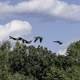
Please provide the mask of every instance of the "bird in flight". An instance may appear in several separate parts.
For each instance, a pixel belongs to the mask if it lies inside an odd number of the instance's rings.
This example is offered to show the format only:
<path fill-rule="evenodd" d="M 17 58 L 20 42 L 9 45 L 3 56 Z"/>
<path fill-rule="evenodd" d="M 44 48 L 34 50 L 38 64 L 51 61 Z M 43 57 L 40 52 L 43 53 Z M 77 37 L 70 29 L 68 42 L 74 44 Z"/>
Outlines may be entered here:
<path fill-rule="evenodd" d="M 25 43 L 29 44 L 33 41 L 29 40 L 31 41 L 24 40 Z"/>
<path fill-rule="evenodd" d="M 9 36 L 10 39 L 16 40 L 18 39 L 11 36 Z"/>
<path fill-rule="evenodd" d="M 22 40 L 23 43 L 25 43 L 29 44 L 33 41 L 29 40 L 31 41 L 26 40 L 21 37 L 18 37 L 18 40 Z"/>
<path fill-rule="evenodd" d="M 39 40 L 40 43 L 42 43 L 43 39 L 41 36 L 35 36 L 37 37 L 33 37 L 35 38 L 34 43 Z"/>
<path fill-rule="evenodd" d="M 22 41 L 24 43 L 30 44 L 32 41 L 31 40 L 29 41 L 26 40 L 21 37 L 15 38 L 11 36 L 9 36 L 10 39 Z"/>
<path fill-rule="evenodd" d="M 59 44 L 60 45 L 64 44 L 60 41 L 52 41 Z"/>

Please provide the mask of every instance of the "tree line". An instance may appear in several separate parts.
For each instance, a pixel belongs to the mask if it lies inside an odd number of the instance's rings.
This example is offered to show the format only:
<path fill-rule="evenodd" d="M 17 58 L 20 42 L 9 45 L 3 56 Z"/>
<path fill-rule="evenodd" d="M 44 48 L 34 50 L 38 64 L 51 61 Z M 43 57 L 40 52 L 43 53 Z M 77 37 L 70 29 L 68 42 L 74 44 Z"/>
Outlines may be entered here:
<path fill-rule="evenodd" d="M 49 50 L 45 47 L 38 45 L 38 47 L 34 47 L 33 45 L 28 46 L 22 43 L 16 42 L 14 48 L 9 41 L 7 41 L 3 43 L 0 46 L 0 80 L 80 80 L 80 41 L 75 42 L 71 43 L 67 50 L 67 54 L 66 56 L 62 55 L 56 55 L 56 53 L 53 53 L 53 52 Z"/>

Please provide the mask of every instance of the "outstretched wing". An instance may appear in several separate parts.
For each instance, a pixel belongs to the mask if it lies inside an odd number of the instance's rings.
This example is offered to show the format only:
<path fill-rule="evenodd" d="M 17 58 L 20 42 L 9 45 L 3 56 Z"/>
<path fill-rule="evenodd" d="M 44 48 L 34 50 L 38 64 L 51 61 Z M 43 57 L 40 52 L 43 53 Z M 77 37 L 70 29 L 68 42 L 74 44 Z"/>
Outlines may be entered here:
<path fill-rule="evenodd" d="M 18 39 L 11 36 L 9 36 L 10 39 L 16 40 Z"/>
<path fill-rule="evenodd" d="M 25 43 L 29 44 L 33 41 L 29 41 L 25 40 Z"/>
<path fill-rule="evenodd" d="M 62 45 L 63 43 L 59 41 L 59 44 Z"/>
<path fill-rule="evenodd" d="M 40 37 L 40 43 L 44 40 L 42 39 L 44 38 Z"/>
<path fill-rule="evenodd" d="M 34 43 L 40 38 L 36 37 L 35 37 Z"/>

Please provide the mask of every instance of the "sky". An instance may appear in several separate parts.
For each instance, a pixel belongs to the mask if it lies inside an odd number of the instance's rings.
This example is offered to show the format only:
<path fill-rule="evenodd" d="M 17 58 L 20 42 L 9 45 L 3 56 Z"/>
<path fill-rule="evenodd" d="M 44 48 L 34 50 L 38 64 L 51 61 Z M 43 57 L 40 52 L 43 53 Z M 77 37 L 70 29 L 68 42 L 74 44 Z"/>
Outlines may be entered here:
<path fill-rule="evenodd" d="M 1 41 L 5 40 L 9 38 L 9 35 L 11 35 L 15 37 L 20 36 L 25 37 L 23 38 L 30 40 L 28 39 L 33 39 L 33 37 L 39 35 L 43 37 L 44 39 L 42 43 L 40 44 L 38 41 L 35 45 L 34 43 L 32 44 L 36 46 L 39 45 L 39 44 L 46 47 L 54 52 L 58 52 L 63 53 L 64 51 L 69 45 L 72 42 L 80 39 L 80 0 L 0 0 L 0 41 Z M 59 40 L 63 42 L 63 46 L 62 44 L 61 46 L 57 44 L 52 42 L 52 41 L 56 41 L 54 40 Z"/>

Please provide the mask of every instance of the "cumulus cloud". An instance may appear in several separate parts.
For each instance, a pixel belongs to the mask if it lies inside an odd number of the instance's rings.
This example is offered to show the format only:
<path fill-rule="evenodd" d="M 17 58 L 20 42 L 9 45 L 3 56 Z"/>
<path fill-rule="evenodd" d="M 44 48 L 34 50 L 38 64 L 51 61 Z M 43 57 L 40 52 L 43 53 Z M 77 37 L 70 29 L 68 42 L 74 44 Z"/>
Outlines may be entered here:
<path fill-rule="evenodd" d="M 29 1 L 26 0 L 21 2 L 20 2 L 14 5 L 12 5 L 5 3 L 0 3 L 0 15 L 9 14 L 14 14 L 19 13 L 17 14 L 24 13 L 31 13 L 29 12 L 34 13 L 39 13 L 46 14 L 52 16 L 56 16 L 67 19 L 71 19 L 74 20 L 72 19 L 76 20 L 80 20 L 80 5 L 73 4 L 69 4 L 66 2 L 58 0 L 27 0 Z"/>
<path fill-rule="evenodd" d="M 32 27 L 29 22 L 26 21 L 14 20 L 4 25 L 0 25 L 0 41 L 8 39 L 9 36 L 11 35 L 15 37 L 22 36 L 28 36 L 29 33 L 30 35 L 32 28 Z"/>

